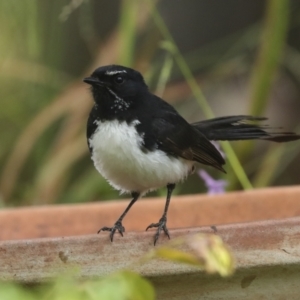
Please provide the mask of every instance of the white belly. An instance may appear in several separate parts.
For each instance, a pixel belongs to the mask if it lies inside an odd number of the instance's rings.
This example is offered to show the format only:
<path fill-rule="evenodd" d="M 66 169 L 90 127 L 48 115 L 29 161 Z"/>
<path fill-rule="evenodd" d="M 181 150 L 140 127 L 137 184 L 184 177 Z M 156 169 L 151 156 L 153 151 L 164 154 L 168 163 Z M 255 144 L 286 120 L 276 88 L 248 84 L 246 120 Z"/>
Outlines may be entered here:
<path fill-rule="evenodd" d="M 138 134 L 135 128 L 139 121 L 135 121 L 129 125 L 125 122 L 115 121 L 96 121 L 98 128 L 92 137 L 89 139 L 89 143 L 93 150 L 92 159 L 96 168 L 108 181 L 113 187 L 122 192 L 138 192 L 142 194 L 146 192 L 166 185 L 170 183 L 176 183 L 184 179 L 192 170 L 194 163 L 180 158 L 175 158 L 169 157 L 163 152 L 159 150 L 143 152 L 140 147 L 142 143 L 142 139 Z"/>

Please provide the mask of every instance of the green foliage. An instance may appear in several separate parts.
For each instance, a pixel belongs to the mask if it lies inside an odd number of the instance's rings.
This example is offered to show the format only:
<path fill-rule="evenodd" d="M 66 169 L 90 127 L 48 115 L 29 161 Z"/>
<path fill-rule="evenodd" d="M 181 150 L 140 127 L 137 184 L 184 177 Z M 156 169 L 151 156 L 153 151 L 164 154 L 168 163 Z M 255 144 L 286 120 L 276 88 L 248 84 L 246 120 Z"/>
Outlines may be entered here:
<path fill-rule="evenodd" d="M 290 29 L 289 21 L 295 29 L 299 27 L 299 21 L 293 21 L 292 10 L 288 10 L 289 1 L 269 0 L 266 7 L 265 22 L 254 23 L 233 33 L 208 43 L 190 52 L 181 50 L 154 1 L 123 0 L 118 8 L 112 2 L 59 0 L 41 2 L 36 0 L 12 1 L 0 1 L 0 24 L 1 32 L 0 55 L 0 105 L 0 134 L 1 138 L 0 157 L 0 202 L 5 206 L 45 203 L 80 202 L 118 197 L 118 195 L 93 168 L 89 157 L 85 139 L 86 120 L 92 103 L 88 91 L 80 80 L 97 66 L 112 63 L 119 63 L 135 67 L 144 73 L 151 88 L 168 101 L 184 102 L 179 111 L 186 117 L 198 115 L 202 112 L 207 117 L 213 117 L 213 111 L 203 92 L 222 81 L 228 81 L 237 73 L 244 77 L 245 72 L 240 70 L 253 69 L 249 82 L 251 96 L 248 103 L 249 113 L 262 114 L 268 105 L 268 97 L 279 65 L 283 64 L 300 83 L 298 63 L 300 55 L 298 50 L 289 46 L 286 57 L 283 52 L 286 47 L 286 36 Z M 237 149 L 225 142 L 224 147 L 227 154 L 229 181 L 233 190 L 238 187 L 251 188 L 250 175 L 255 186 L 265 186 L 281 180 L 279 174 L 284 176 L 288 166 L 294 162 L 299 152 L 299 146 L 286 145 L 279 150 L 270 146 L 267 154 L 260 153 L 258 158 L 251 157 L 252 149 L 247 143 Z M 270 157 L 276 157 L 275 162 L 280 160 L 281 164 L 272 164 L 272 177 L 268 172 Z M 194 73 L 204 69 L 207 83 Z M 258 171 L 251 169 L 253 160 L 262 168 Z M 249 162 L 245 170 L 239 161 L 241 157 L 245 163 Z M 291 178 L 290 184 L 297 182 L 297 174 Z M 194 189 L 198 192 L 202 189 L 195 185 Z M 252 60 L 256 61 L 252 69 Z M 253 55 L 258 47 L 258 54 Z M 291 151 L 294 155 L 288 156 Z M 200 80 L 203 88 L 199 86 Z"/>
<path fill-rule="evenodd" d="M 99 284 L 94 284 L 87 289 L 86 288 L 86 292 L 90 297 L 90 299 L 107 299 L 120 300 L 124 299 L 141 300 L 150 300 L 155 299 L 155 294 L 153 286 L 149 282 L 149 281 L 143 278 L 139 275 L 133 272 L 129 271 L 122 271 L 111 275 L 107 277 Z"/>
<path fill-rule="evenodd" d="M 289 10 L 289 0 L 269 0 L 266 12 L 265 22 L 261 39 L 261 43 L 258 55 L 251 75 L 250 86 L 251 92 L 249 106 L 249 111 L 251 115 L 259 116 L 264 115 L 268 102 L 270 99 L 269 95 L 271 91 L 272 84 L 275 78 L 282 53 L 285 47 L 288 30 Z M 254 180 L 255 187 L 259 187 L 267 185 L 271 178 L 269 174 L 274 173 L 267 167 L 261 169 L 261 170 Z M 252 141 L 246 141 L 240 148 L 239 155 L 245 160 L 253 150 L 254 144 Z M 269 147 L 271 156 L 277 156 L 275 161 L 279 161 L 281 157 L 284 153 L 277 148 Z M 269 155 L 266 155 L 262 163 L 267 166 L 269 159 Z M 231 176 L 230 182 L 232 187 L 236 183 L 235 179 Z"/>
<path fill-rule="evenodd" d="M 255 66 L 252 73 L 251 82 L 251 92 L 252 92 L 250 104 L 250 113 L 254 115 L 259 115 L 265 112 L 269 98 L 269 94 L 271 89 L 271 85 L 274 80 L 286 40 L 288 28 L 289 12 L 289 6 L 290 4 L 288 0 L 269 0 L 267 9 L 262 41 L 260 49 Z"/>
<path fill-rule="evenodd" d="M 8 283 L 0 283 L 0 299 L 5 300 L 15 300 L 13 299 L 20 300 L 18 299 L 27 300 L 32 300 L 37 299 L 37 297 L 34 293 L 29 291 L 25 288 L 18 284 Z"/>
<path fill-rule="evenodd" d="M 152 285 L 145 279 L 133 272 L 129 271 L 121 271 L 108 276 L 103 279 L 81 281 L 68 277 L 61 277 L 51 284 L 44 284 L 38 287 L 29 289 L 18 284 L 6 283 L 0 284 L 0 299 L 3 300 L 56 300 L 97 300 L 101 299 L 116 300 L 151 300 L 155 299 L 155 293 Z"/>

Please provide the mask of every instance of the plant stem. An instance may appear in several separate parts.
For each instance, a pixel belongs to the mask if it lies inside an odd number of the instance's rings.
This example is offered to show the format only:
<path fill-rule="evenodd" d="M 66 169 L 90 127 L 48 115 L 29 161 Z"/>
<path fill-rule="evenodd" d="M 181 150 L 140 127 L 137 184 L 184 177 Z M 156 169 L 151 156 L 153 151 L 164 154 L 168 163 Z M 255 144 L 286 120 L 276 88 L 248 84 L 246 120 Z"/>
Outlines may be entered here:
<path fill-rule="evenodd" d="M 285 41 L 288 27 L 289 11 L 289 0 L 268 0 L 267 4 L 265 22 L 261 39 L 261 44 L 255 65 L 253 69 L 250 81 L 250 104 L 249 111 L 251 115 L 258 116 L 263 115 L 268 104 L 269 96 L 274 79 L 276 74 L 276 70 L 279 64 L 282 51 L 285 45 Z M 252 151 L 254 145 L 253 141 L 246 141 L 238 149 L 239 156 L 243 161 L 247 159 Z M 231 175 L 230 182 L 230 188 L 234 188 L 236 184 L 235 178 Z"/>
<path fill-rule="evenodd" d="M 137 25 L 137 21 L 139 5 L 139 0 L 123 0 L 121 7 L 121 14 L 119 26 L 120 39 L 120 43 L 119 62 L 120 64 L 128 66 L 132 66 L 134 54 L 134 48 L 136 40 Z"/>
<path fill-rule="evenodd" d="M 264 30 L 262 36 L 262 43 L 259 52 L 251 77 L 250 86 L 251 90 L 250 103 L 250 113 L 254 115 L 259 115 L 263 113 L 267 106 L 271 87 L 275 77 L 276 72 L 285 43 L 288 25 L 289 5 L 289 0 L 269 0 L 267 7 L 266 17 Z"/>
<path fill-rule="evenodd" d="M 151 11 L 154 21 L 161 32 L 164 38 L 170 43 L 172 52 L 175 60 L 181 71 L 186 81 L 195 97 L 203 112 L 206 118 L 213 118 L 214 114 L 200 88 L 196 80 L 191 71 L 184 58 L 180 52 L 173 38 L 160 15 L 153 6 Z M 241 184 L 244 189 L 251 189 L 252 187 L 251 183 L 248 178 L 235 153 L 229 142 L 223 142 L 222 144 L 226 153 L 226 155 L 232 167 L 237 178 Z"/>

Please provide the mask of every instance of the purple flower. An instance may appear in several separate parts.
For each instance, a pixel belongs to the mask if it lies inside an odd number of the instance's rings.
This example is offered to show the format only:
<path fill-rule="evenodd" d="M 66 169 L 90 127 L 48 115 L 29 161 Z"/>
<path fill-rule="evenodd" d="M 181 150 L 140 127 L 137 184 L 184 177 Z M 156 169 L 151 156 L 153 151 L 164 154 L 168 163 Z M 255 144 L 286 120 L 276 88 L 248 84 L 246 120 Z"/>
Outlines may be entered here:
<path fill-rule="evenodd" d="M 205 170 L 202 169 L 198 171 L 198 175 L 202 178 L 208 190 L 207 194 L 218 194 L 225 193 L 225 189 L 228 184 L 227 181 L 223 180 L 216 180 L 209 175 Z"/>

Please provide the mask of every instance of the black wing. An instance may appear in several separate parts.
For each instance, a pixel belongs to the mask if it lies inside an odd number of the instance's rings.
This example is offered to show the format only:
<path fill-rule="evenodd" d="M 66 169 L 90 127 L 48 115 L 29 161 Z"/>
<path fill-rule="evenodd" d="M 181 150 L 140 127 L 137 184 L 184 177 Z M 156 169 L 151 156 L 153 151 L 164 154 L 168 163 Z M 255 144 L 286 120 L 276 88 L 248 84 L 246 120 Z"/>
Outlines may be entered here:
<path fill-rule="evenodd" d="M 157 116 L 152 122 L 152 129 L 159 149 L 177 157 L 181 157 L 185 159 L 198 162 L 203 164 L 212 166 L 226 173 L 222 166 L 225 162 L 223 158 L 219 152 L 203 134 L 197 130 L 187 122 L 177 113 L 168 111 L 169 112 L 163 112 L 159 117 Z"/>

